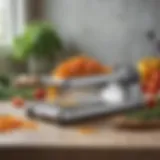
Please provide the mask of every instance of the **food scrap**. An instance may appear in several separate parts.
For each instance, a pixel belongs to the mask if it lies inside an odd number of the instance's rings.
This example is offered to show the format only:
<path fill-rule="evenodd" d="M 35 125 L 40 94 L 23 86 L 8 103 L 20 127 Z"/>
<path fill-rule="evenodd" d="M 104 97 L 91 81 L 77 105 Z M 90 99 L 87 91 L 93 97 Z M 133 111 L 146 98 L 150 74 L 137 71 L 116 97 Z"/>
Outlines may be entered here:
<path fill-rule="evenodd" d="M 79 129 L 80 133 L 85 134 L 91 134 L 95 132 L 95 129 L 90 127 L 83 127 Z"/>
<path fill-rule="evenodd" d="M 19 129 L 36 129 L 37 127 L 37 125 L 33 122 L 27 120 L 21 119 L 23 118 L 18 118 L 11 115 L 4 115 L 0 116 L 0 132 L 8 132 Z"/>
<path fill-rule="evenodd" d="M 12 103 L 14 107 L 20 108 L 24 106 L 24 99 L 20 97 L 15 97 L 12 99 Z"/>

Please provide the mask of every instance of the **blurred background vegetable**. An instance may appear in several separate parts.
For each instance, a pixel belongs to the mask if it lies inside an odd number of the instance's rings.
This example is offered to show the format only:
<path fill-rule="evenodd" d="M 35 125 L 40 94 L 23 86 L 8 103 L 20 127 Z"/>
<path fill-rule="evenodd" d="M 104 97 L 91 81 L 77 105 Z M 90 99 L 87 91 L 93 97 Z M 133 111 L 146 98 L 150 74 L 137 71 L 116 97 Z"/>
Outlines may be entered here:
<path fill-rule="evenodd" d="M 35 22 L 30 24 L 26 27 L 26 28 L 23 34 L 17 36 L 13 41 L 13 46 L 14 52 L 13 56 L 14 60 L 19 61 L 28 61 L 28 71 L 33 74 L 38 73 L 40 70 L 40 64 L 38 67 L 38 63 L 41 63 L 42 68 L 47 64 L 43 64 L 44 62 L 45 61 L 41 62 L 41 60 L 52 60 L 52 61 L 57 58 L 58 53 L 59 54 L 63 47 L 62 46 L 61 40 L 58 34 L 54 28 L 48 24 L 40 22 Z"/>

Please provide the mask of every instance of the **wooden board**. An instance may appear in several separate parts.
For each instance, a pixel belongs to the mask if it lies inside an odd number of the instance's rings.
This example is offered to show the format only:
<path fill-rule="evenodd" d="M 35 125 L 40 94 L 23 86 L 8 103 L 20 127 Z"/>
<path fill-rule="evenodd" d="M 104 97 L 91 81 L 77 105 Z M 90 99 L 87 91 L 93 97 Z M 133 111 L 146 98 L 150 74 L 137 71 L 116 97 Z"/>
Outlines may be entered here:
<path fill-rule="evenodd" d="M 16 146 L 27 146 L 31 147 L 38 146 L 65 147 L 73 147 L 77 148 L 82 147 L 97 148 L 101 147 L 110 148 L 125 147 L 133 148 L 133 147 L 137 148 L 160 147 L 160 130 L 141 131 L 133 132 L 129 130 L 122 130 L 114 127 L 112 119 L 104 118 L 103 120 L 93 121 L 89 123 L 76 126 L 71 126 L 65 127 L 59 126 L 55 124 L 49 124 L 41 122 L 37 122 L 39 126 L 39 130 L 27 131 L 21 131 L 21 130 L 6 134 L 0 134 L 0 145 L 3 146 L 15 147 Z M 25 116 L 25 109 L 14 109 L 9 102 L 0 102 L 0 114 L 9 113 L 19 116 Z M 86 127 L 93 128 L 93 133 L 85 134 L 80 130 Z"/>

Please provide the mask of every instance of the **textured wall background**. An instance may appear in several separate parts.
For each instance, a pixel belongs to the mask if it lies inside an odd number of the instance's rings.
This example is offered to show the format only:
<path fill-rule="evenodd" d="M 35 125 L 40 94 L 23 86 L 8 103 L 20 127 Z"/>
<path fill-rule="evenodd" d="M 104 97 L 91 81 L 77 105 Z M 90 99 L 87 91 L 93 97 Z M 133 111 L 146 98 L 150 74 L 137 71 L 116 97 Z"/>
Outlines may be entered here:
<path fill-rule="evenodd" d="M 81 50 L 87 52 L 101 60 L 105 63 L 120 63 L 135 62 L 140 58 L 144 56 L 151 55 L 156 53 L 154 43 L 149 42 L 146 37 L 146 33 L 150 30 L 154 29 L 158 35 L 160 30 L 159 25 L 160 20 L 158 19 L 159 14 L 160 4 L 159 0 L 45 0 L 46 4 L 44 13 L 46 19 L 56 25 L 67 47 L 74 45 Z"/>
<path fill-rule="evenodd" d="M 45 19 L 50 22 L 57 27 L 59 32 L 63 39 L 66 48 L 70 48 L 81 51 L 86 52 L 91 55 L 96 57 L 105 63 L 132 63 L 145 56 L 157 54 L 156 52 L 155 45 L 149 41 L 146 37 L 146 33 L 150 30 L 154 30 L 159 38 L 160 39 L 160 0 L 27 0 L 28 4 L 26 7 L 28 8 L 28 21 L 38 19 Z M 16 68 L 16 65 L 11 65 L 7 58 L 0 56 L 0 71 L 7 72 L 8 70 Z M 23 70 L 22 64 L 21 67 L 17 66 Z M 3 52 L 2 48 L 0 52 Z"/>

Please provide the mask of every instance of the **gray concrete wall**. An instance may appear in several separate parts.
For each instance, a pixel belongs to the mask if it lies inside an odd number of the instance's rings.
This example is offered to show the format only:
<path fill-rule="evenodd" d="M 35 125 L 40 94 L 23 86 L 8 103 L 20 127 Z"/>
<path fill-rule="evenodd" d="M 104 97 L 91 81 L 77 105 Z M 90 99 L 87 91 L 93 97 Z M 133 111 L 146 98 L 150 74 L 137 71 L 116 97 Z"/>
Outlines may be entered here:
<path fill-rule="evenodd" d="M 152 55 L 156 53 L 154 44 L 147 40 L 146 33 L 150 30 L 154 29 L 158 35 L 160 30 L 159 25 L 160 20 L 158 19 L 160 5 L 159 0 L 45 0 L 46 4 L 45 9 L 45 18 L 56 26 L 63 39 L 66 46 L 75 45 L 82 51 L 94 56 L 101 60 L 105 63 L 127 63 L 136 62 L 140 58 L 145 56 Z"/>

